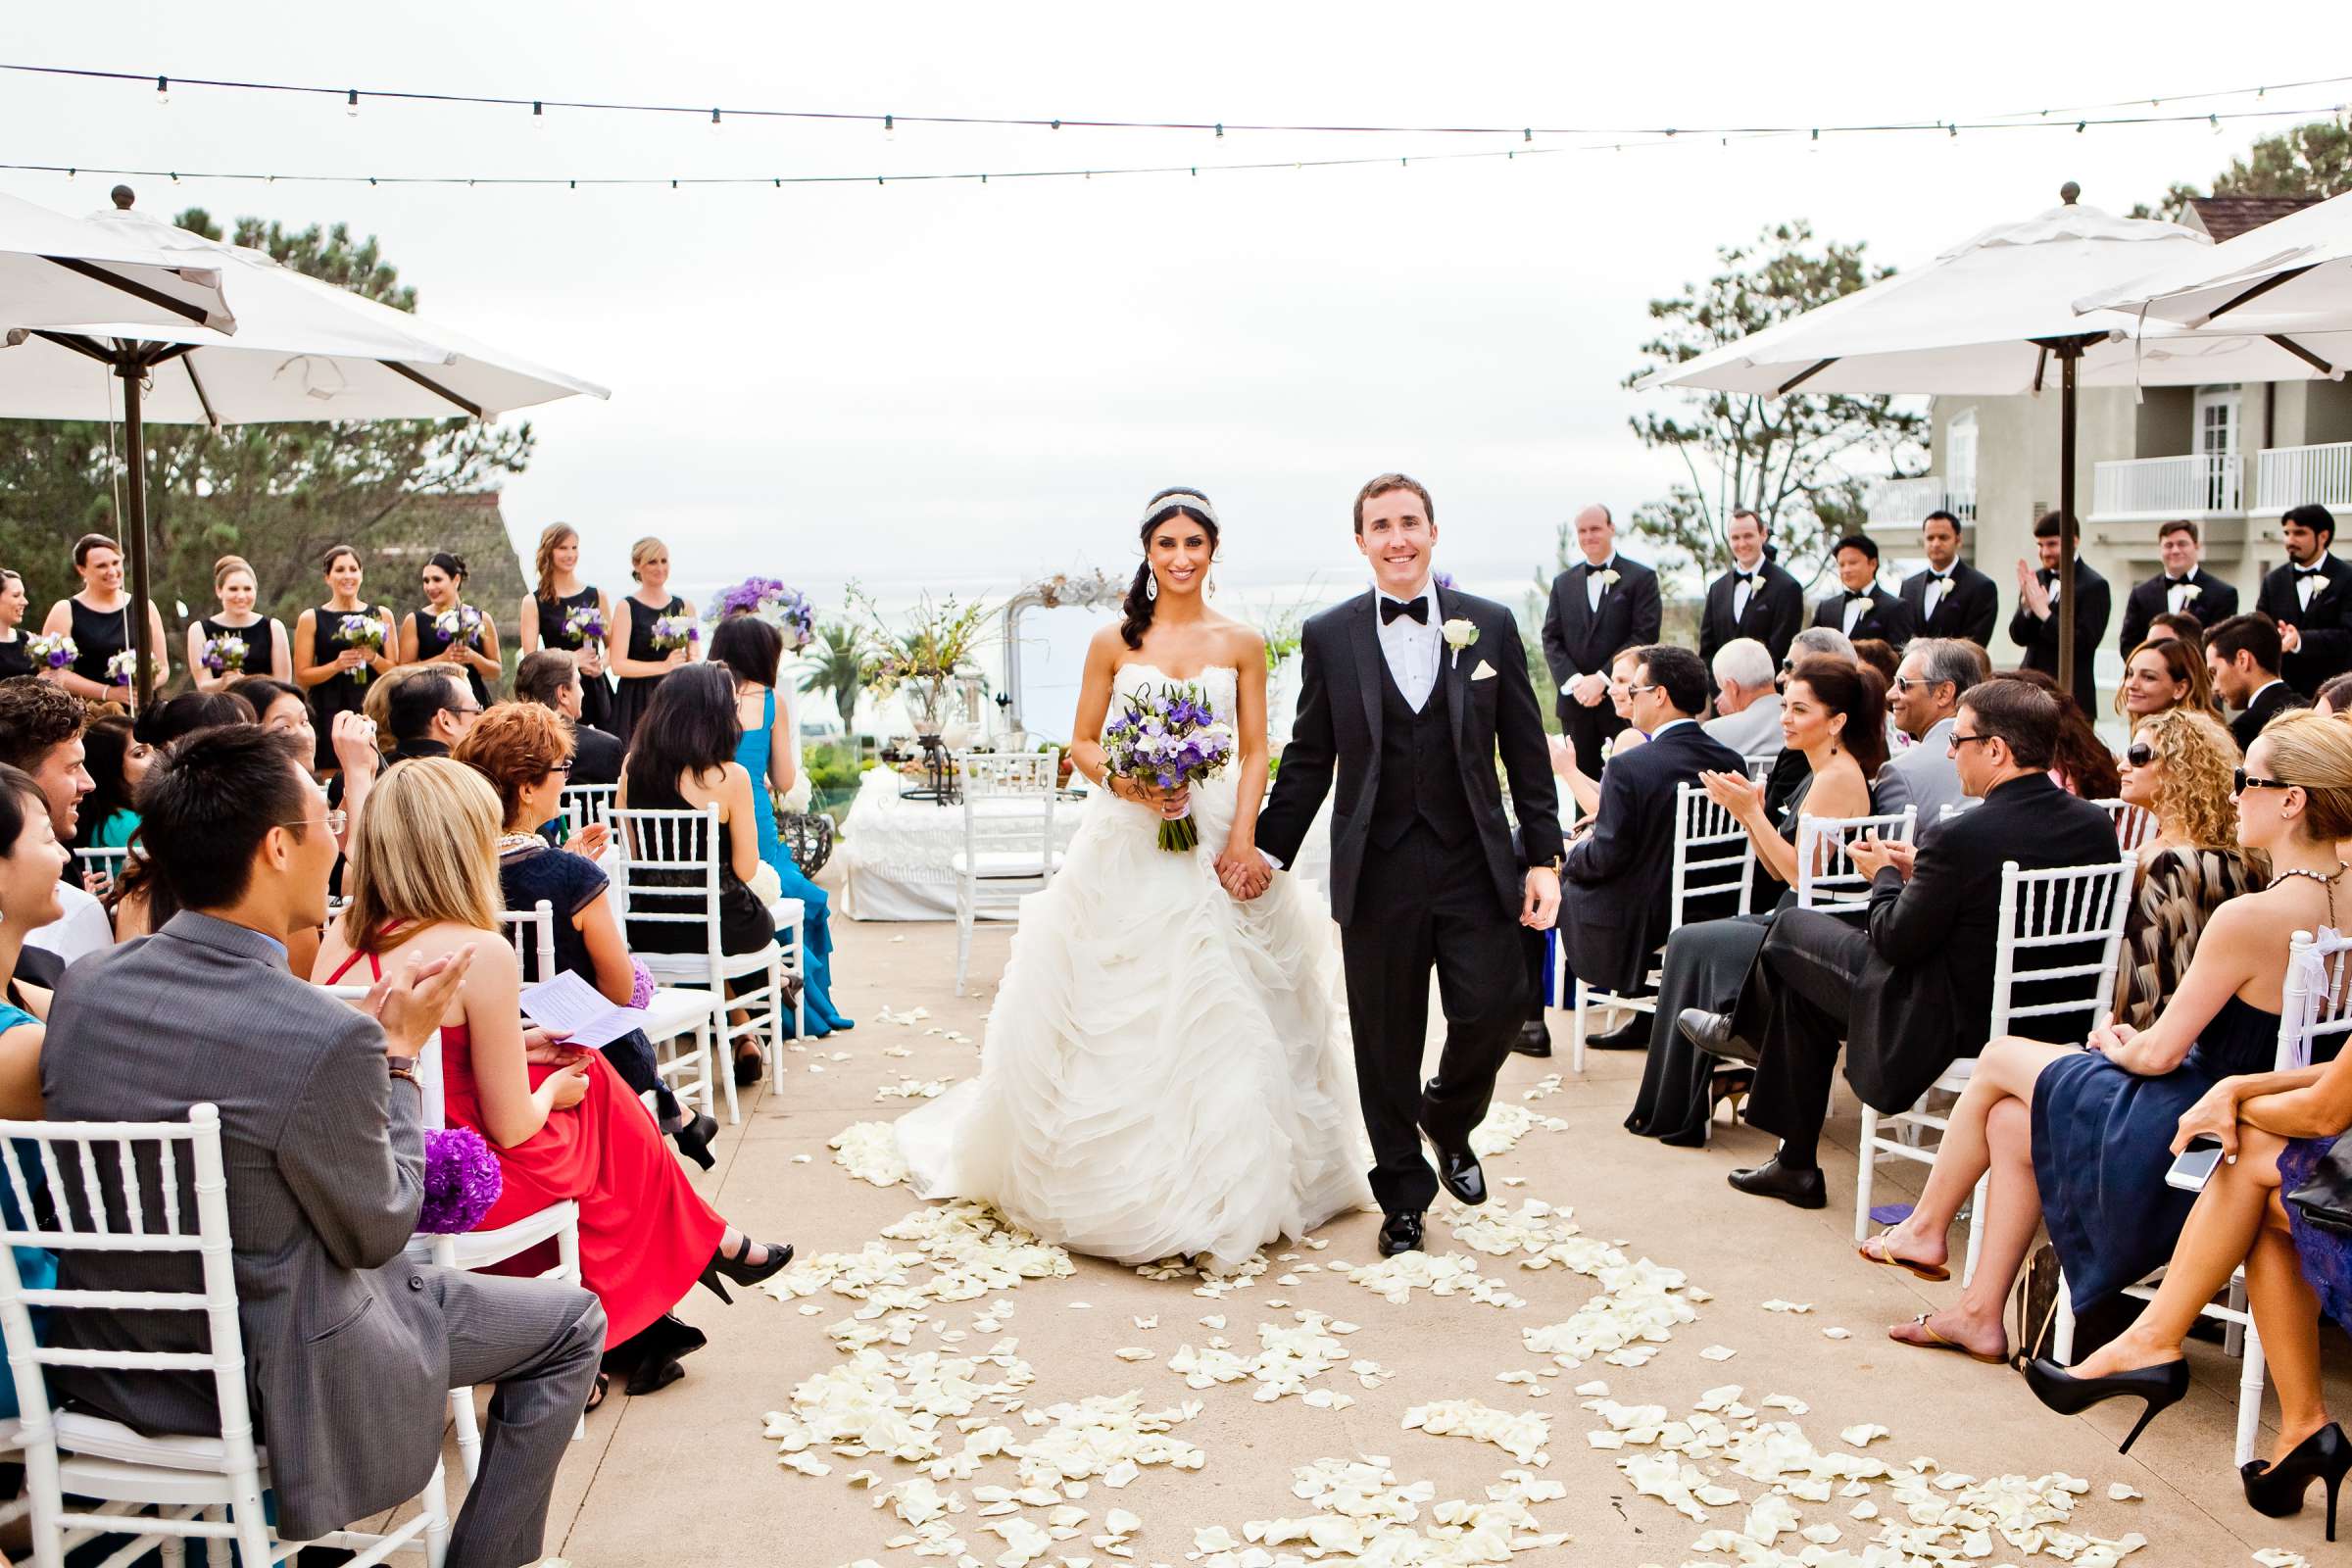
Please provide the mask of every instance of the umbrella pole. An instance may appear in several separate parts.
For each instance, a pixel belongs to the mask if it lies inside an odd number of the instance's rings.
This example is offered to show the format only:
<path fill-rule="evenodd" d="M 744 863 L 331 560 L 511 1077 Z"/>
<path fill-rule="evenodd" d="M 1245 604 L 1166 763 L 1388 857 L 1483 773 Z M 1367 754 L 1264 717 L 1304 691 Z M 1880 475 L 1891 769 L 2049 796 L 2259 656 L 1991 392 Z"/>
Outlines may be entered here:
<path fill-rule="evenodd" d="M 134 713 L 146 711 L 154 695 L 154 654 L 150 615 L 151 582 L 145 484 L 142 401 L 145 367 L 127 359 L 118 365 L 117 372 L 123 382 L 124 437 L 129 461 L 127 478 L 127 521 L 124 538 L 129 558 L 132 634 L 130 640 L 136 662 L 132 685 Z"/>
<path fill-rule="evenodd" d="M 2076 515 L 2077 364 L 2082 348 L 2080 341 L 2061 344 L 2056 350 L 2061 364 L 2061 452 L 2060 525 L 2061 557 L 2057 578 L 2061 591 L 2057 681 L 2062 693 L 2074 693 L 2074 668 L 2077 656 L 2074 607 L 2077 590 L 2075 567 L 2077 554 Z M 2096 714 L 2084 715 L 2095 722 Z M 2082 651 L 2086 658 L 2092 651 Z"/>

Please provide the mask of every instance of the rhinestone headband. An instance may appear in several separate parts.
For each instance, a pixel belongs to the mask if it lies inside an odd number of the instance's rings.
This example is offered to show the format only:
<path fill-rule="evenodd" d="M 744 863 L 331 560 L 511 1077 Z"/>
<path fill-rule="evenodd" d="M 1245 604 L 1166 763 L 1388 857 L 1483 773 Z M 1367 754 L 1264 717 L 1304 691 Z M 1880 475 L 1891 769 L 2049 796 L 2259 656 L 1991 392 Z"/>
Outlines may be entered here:
<path fill-rule="evenodd" d="M 1152 520 L 1172 510 L 1181 509 L 1198 513 L 1213 524 L 1218 524 L 1219 520 L 1213 506 L 1204 495 L 1193 490 L 1177 489 L 1162 495 L 1149 504 L 1142 522 L 1148 525 Z"/>

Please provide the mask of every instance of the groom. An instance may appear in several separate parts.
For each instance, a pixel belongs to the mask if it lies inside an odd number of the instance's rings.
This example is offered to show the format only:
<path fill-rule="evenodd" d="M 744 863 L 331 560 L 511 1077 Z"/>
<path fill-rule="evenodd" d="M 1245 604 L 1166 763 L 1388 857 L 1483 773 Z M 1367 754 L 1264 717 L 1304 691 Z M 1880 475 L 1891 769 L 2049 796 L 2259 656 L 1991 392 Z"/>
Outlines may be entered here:
<path fill-rule="evenodd" d="M 1424 1213 L 1441 1183 L 1464 1203 L 1483 1203 L 1487 1188 L 1469 1137 L 1488 1112 L 1494 1079 L 1527 1010 L 1519 927 L 1549 928 L 1558 910 L 1561 838 L 1545 737 L 1515 622 L 1505 607 L 1432 583 L 1435 514 L 1427 490 L 1409 476 L 1388 472 L 1366 483 L 1355 500 L 1354 540 L 1373 569 L 1375 590 L 1308 619 L 1302 631 L 1302 681 L 1293 737 L 1257 827 L 1257 843 L 1272 866 L 1293 862 L 1337 774 L 1339 792 L 1331 826 L 1331 900 L 1342 937 L 1360 1100 L 1376 1162 L 1369 1181 L 1387 1216 L 1379 1243 L 1387 1256 L 1421 1248 Z M 1430 973 L 1435 966 L 1447 1025 L 1437 1076 L 1421 1083 Z M 1525 857 L 1516 851 L 1495 773 L 1498 748 L 1519 817 Z M 1423 1133 L 1440 1156 L 1436 1176 L 1421 1151 Z"/>

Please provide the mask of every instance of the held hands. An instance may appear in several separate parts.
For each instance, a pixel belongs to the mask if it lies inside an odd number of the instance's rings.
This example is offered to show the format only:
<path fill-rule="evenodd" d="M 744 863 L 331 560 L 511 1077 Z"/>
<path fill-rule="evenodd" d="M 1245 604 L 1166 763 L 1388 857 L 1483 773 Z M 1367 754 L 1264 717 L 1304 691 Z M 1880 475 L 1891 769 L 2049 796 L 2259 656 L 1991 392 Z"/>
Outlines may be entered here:
<path fill-rule="evenodd" d="M 471 948 L 426 960 L 413 953 L 398 974 L 386 973 L 372 985 L 362 1007 L 383 1027 L 389 1054 L 416 1056 L 448 1011 L 473 959 Z"/>
<path fill-rule="evenodd" d="M 2294 623 L 2281 622 L 2278 628 L 2282 651 L 2290 653 L 2299 652 L 2301 648 L 2301 641 L 2299 629 Z"/>
<path fill-rule="evenodd" d="M 1848 846 L 1847 854 L 1856 867 L 1866 878 L 1875 879 L 1880 871 L 1891 866 L 1907 881 L 1911 876 L 1915 860 L 1913 846 L 1880 839 L 1875 835 L 1865 835 Z"/>
<path fill-rule="evenodd" d="M 1570 684 L 1570 693 L 1580 705 L 1588 707 L 1596 706 L 1608 693 L 1608 681 L 1605 673 L 1594 672 L 1582 675 Z"/>
<path fill-rule="evenodd" d="M 1214 863 L 1218 879 L 1230 896 L 1241 902 L 1249 902 L 1262 895 L 1271 884 L 1273 871 L 1253 846 L 1229 844 Z"/>

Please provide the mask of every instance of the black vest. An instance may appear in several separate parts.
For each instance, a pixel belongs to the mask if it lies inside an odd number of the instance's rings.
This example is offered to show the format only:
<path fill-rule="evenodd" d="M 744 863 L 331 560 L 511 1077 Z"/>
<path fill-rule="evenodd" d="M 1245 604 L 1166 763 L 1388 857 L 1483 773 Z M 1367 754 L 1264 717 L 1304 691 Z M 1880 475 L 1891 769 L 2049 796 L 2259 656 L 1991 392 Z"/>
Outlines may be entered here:
<path fill-rule="evenodd" d="M 1380 781 L 1370 823 L 1371 843 L 1383 850 L 1395 847 L 1417 821 L 1425 823 L 1444 846 L 1458 847 L 1475 837 L 1476 825 L 1454 750 L 1446 675 L 1443 666 L 1424 706 L 1417 713 L 1407 705 L 1383 657 L 1379 674 L 1384 711 Z"/>

